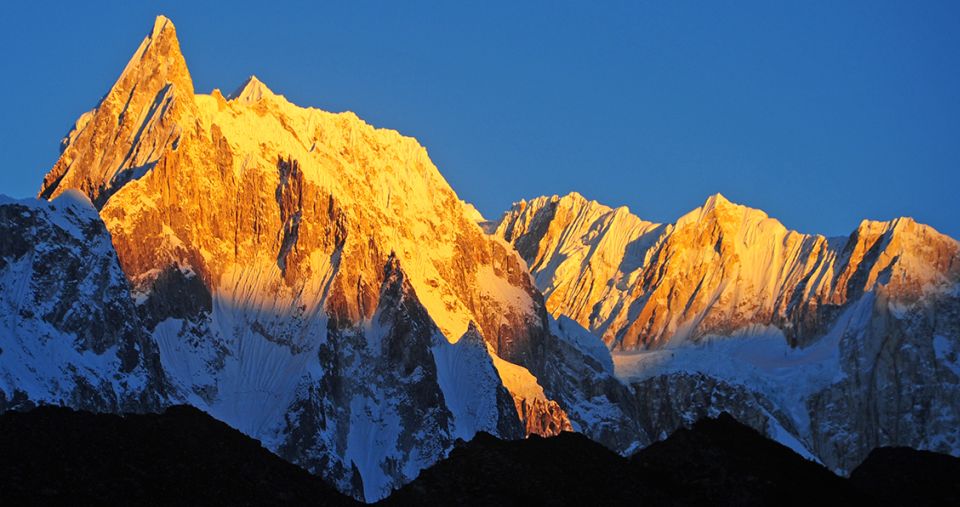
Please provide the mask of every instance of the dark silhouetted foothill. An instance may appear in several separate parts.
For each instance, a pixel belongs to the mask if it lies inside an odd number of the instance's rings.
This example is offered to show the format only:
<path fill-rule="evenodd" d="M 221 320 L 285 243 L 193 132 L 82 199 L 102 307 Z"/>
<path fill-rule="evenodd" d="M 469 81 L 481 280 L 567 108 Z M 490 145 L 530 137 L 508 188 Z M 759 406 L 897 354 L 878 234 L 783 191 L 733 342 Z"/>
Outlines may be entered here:
<path fill-rule="evenodd" d="M 854 486 L 872 499 L 874 505 L 947 506 L 960 506 L 960 458 L 938 453 L 902 447 L 881 447 L 873 450 L 864 462 L 851 473 L 850 479 Z"/>
<path fill-rule="evenodd" d="M 858 504 L 859 496 L 846 480 L 837 476 L 820 464 L 807 460 L 790 449 L 768 438 L 751 428 L 740 423 L 727 413 L 723 413 L 716 419 L 702 418 L 689 429 L 680 429 L 663 441 L 655 443 L 635 454 L 630 460 L 637 468 L 636 473 L 661 486 L 671 498 L 681 505 L 850 505 Z"/>
<path fill-rule="evenodd" d="M 564 432 L 554 437 L 504 441 L 481 431 L 469 442 L 458 440 L 447 458 L 422 471 L 416 479 L 376 504 L 388 506 L 702 506 L 865 505 L 960 506 L 960 458 L 905 448 L 879 448 L 846 480 L 722 413 L 718 419 L 703 419 L 626 459 L 578 433 Z M 196 409 L 184 406 L 171 407 L 161 414 L 123 415 L 96 414 L 44 405 L 31 411 L 0 413 L 0 505 L 360 505 L 321 479 L 279 458 L 248 437 Z"/>
<path fill-rule="evenodd" d="M 56 407 L 40 407 L 28 412 L 8 412 L 0 415 L 0 505 L 307 505 L 354 505 L 354 501 L 336 491 L 322 480 L 272 454 L 252 439 L 192 407 L 174 406 L 161 414 L 127 415 L 97 414 Z"/>
<path fill-rule="evenodd" d="M 579 434 L 565 432 L 550 438 L 531 437 L 525 440 L 513 441 L 501 440 L 482 432 L 468 443 L 459 442 L 448 458 L 423 471 L 418 478 L 383 501 L 383 505 L 529 506 L 538 505 L 669 505 L 671 501 L 644 478 L 635 474 L 628 460 Z"/>

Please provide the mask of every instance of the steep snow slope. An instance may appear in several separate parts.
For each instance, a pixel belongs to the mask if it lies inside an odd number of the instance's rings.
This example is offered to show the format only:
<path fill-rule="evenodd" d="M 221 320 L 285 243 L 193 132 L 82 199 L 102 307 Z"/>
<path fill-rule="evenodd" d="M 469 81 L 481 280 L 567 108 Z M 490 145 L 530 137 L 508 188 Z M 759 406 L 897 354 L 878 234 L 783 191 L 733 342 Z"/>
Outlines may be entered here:
<path fill-rule="evenodd" d="M 164 369 L 188 400 L 299 464 L 332 477 L 343 490 L 373 501 L 446 453 L 454 439 L 484 428 L 505 437 L 520 436 L 524 429 L 551 434 L 574 423 L 589 434 L 595 426 L 578 404 L 587 397 L 619 419 L 630 421 L 605 393 L 585 393 L 587 379 L 626 400 L 626 390 L 606 369 L 584 365 L 581 349 L 552 333 L 543 302 L 522 260 L 508 244 L 484 234 L 470 209 L 454 193 L 415 139 L 368 125 L 351 113 L 333 113 L 295 106 L 252 76 L 228 99 L 219 92 L 196 96 L 171 22 L 161 17 L 98 108 L 83 115 L 67 138 L 60 159 L 45 180 L 39 195 L 52 198 L 72 188 L 91 197 L 111 234 L 122 268 L 133 288 L 140 316 L 158 344 Z M 596 435 L 614 447 L 627 438 L 601 427 Z"/>
<path fill-rule="evenodd" d="M 489 352 L 489 346 L 478 333 L 473 325 L 455 344 L 438 338 L 431 350 L 437 369 L 437 378 L 447 406 L 453 416 L 453 437 L 468 440 L 479 431 L 495 434 L 514 435 L 523 435 L 523 429 L 513 417 L 500 417 L 500 414 L 509 415 L 514 399 L 504 385 L 510 385 L 508 379 L 501 380 L 502 373 L 495 365 L 499 363 L 509 364 Z"/>
<path fill-rule="evenodd" d="M 960 453 L 960 387 L 951 353 L 960 345 L 960 248 L 956 241 L 906 217 L 888 222 L 865 221 L 847 238 L 831 239 L 792 232 L 761 211 L 731 203 L 718 194 L 671 225 L 659 226 L 572 194 L 517 203 L 499 223 L 496 234 L 513 243 L 530 266 L 553 315 L 568 315 L 600 335 L 615 352 L 616 374 L 634 386 L 641 427 L 652 437 L 700 417 L 728 410 L 804 454 L 815 456 L 836 470 L 848 470 L 877 445 L 904 445 Z"/>
<path fill-rule="evenodd" d="M 44 403 L 55 403 L 96 411 L 148 411 L 157 409 L 167 402 L 167 389 L 156 346 L 142 328 L 136 314 L 127 283 L 120 268 L 107 231 L 89 200 L 80 192 L 68 191 L 52 202 L 29 199 L 16 201 L 0 195 L 0 364 L 0 411 L 25 408 Z"/>

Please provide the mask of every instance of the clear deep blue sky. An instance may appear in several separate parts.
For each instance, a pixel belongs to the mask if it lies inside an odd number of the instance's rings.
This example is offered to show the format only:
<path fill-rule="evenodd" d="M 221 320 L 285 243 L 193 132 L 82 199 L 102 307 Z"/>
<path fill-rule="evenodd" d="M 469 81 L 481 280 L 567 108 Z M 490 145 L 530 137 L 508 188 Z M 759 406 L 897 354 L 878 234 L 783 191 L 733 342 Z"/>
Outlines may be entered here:
<path fill-rule="evenodd" d="M 501 3 L 311 2 L 275 5 L 262 1 L 213 3 L 73 2 L 68 6 L 9 3 L 0 21 L 3 115 L 0 125 L 0 194 L 34 195 L 44 174 L 57 158 L 59 141 L 79 114 L 91 108 L 109 88 L 160 12 L 174 20 L 197 91 L 231 90 L 251 73 L 296 103 L 334 111 L 351 110 L 376 126 L 393 128 L 419 139 L 455 190 L 489 217 L 496 217 L 516 199 L 575 190 L 609 205 L 624 205 L 648 220 L 672 221 L 715 192 L 766 211 L 793 229 L 835 235 L 849 233 L 863 218 L 886 219 L 907 214 L 960 238 L 960 1 L 748 2 Z"/>

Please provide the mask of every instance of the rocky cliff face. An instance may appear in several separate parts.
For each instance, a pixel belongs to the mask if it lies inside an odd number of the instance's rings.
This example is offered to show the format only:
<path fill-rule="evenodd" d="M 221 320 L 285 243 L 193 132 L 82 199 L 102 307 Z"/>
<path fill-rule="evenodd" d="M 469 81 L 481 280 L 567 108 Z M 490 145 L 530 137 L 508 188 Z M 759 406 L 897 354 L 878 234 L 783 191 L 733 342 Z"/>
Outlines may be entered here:
<path fill-rule="evenodd" d="M 39 196 L 51 199 L 72 188 L 83 192 L 97 205 L 137 302 L 137 313 L 159 348 L 163 368 L 184 398 L 299 464 L 332 477 L 343 490 L 370 501 L 379 498 L 443 455 L 455 439 L 482 429 L 509 438 L 532 432 L 550 435 L 573 425 L 589 434 L 599 427 L 583 405 L 582 385 L 555 373 L 562 367 L 610 386 L 619 385 L 608 370 L 583 365 L 581 350 L 551 332 L 551 322 L 522 259 L 506 243 L 485 235 L 418 143 L 393 131 L 371 127 L 351 113 L 332 113 L 295 106 L 253 77 L 227 97 L 215 90 L 210 95 L 196 95 L 171 22 L 161 17 L 100 105 L 83 115 L 65 141 L 62 156 L 45 180 Z M 590 401 L 610 412 L 623 412 L 606 398 Z"/>
<path fill-rule="evenodd" d="M 140 412 L 157 410 L 170 401 L 156 345 L 145 331 L 137 317 L 130 291 L 110 242 L 110 236 L 89 200 L 78 192 L 69 192 L 50 202 L 35 200 L 12 200 L 0 197 L 0 357 L 0 411 L 26 409 L 38 404 L 53 403 L 100 412 Z"/>
<path fill-rule="evenodd" d="M 639 404 L 638 413 L 647 434 L 655 437 L 701 416 L 728 410 L 778 439 L 838 470 L 849 470 L 878 445 L 903 445 L 960 453 L 957 352 L 960 345 L 960 245 L 954 240 L 908 218 L 884 222 L 865 221 L 847 238 L 828 238 L 792 232 L 761 211 L 732 203 L 717 194 L 673 224 L 660 225 L 642 221 L 624 208 L 612 209 L 573 194 L 563 197 L 544 197 L 516 204 L 503 218 L 494 233 L 515 245 L 529 265 L 553 315 L 568 315 L 599 335 L 615 353 L 617 375 L 632 383 Z"/>

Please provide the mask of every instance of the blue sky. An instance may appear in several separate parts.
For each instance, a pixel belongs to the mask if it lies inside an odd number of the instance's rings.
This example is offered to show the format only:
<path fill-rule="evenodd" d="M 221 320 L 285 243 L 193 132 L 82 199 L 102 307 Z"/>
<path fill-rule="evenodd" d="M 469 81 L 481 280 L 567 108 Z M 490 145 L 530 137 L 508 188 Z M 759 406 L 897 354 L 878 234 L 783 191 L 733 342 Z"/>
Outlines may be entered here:
<path fill-rule="evenodd" d="M 575 190 L 609 205 L 625 205 L 645 219 L 670 222 L 716 192 L 767 212 L 795 230 L 846 235 L 864 218 L 885 219 L 907 214 L 959 238 L 960 230 L 960 2 L 546 2 L 542 3 L 436 2 L 232 2 L 220 4 L 197 2 L 73 2 L 69 6 L 9 4 L 0 20 L 3 120 L 0 124 L 0 194 L 32 196 L 58 154 L 58 144 L 74 120 L 106 92 L 160 12 L 174 20 L 197 91 L 232 90 L 252 73 L 294 102 L 334 111 L 351 110 L 376 126 L 393 128 L 419 139 L 455 190 L 492 218 L 518 199 Z"/>

